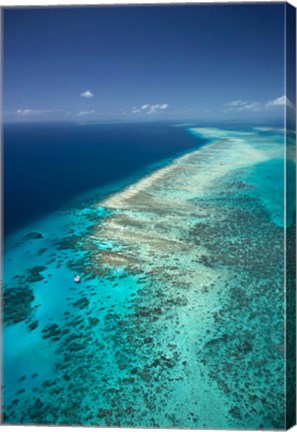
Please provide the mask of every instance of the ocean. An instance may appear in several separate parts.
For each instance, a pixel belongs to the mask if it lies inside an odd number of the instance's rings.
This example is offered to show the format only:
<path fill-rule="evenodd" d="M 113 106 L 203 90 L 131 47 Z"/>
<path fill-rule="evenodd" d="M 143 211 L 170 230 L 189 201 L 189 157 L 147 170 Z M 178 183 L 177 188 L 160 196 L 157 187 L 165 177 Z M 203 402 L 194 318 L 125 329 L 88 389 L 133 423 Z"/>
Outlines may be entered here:
<path fill-rule="evenodd" d="M 98 188 L 106 188 L 114 183 L 124 181 L 132 176 L 142 175 L 150 165 L 197 147 L 205 141 L 201 138 L 194 137 L 185 132 L 183 128 L 175 128 L 163 123 L 145 124 L 72 124 L 54 123 L 40 124 L 8 124 L 4 126 L 3 148 L 4 180 L 4 234 L 7 235 L 24 226 L 64 206 L 82 194 L 95 190 L 98 195 Z"/>
<path fill-rule="evenodd" d="M 4 423 L 64 425 L 232 429 L 282 429 L 284 425 L 284 274 L 282 266 L 284 251 L 284 134 L 281 128 L 237 125 L 159 124 L 58 125 L 9 125 L 4 132 L 5 204 L 3 365 Z M 286 162 L 287 172 L 295 172 L 294 153 Z M 287 224 L 293 224 L 294 206 L 287 208 Z M 80 283 L 74 283 L 75 274 L 81 277 Z"/>

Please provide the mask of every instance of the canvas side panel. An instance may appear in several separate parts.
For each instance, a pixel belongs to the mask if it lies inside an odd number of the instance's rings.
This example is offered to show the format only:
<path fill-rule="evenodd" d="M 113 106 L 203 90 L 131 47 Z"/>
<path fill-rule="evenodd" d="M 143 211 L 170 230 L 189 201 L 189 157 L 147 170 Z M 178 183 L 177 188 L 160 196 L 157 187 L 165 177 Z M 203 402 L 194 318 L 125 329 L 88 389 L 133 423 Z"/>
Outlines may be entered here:
<path fill-rule="evenodd" d="M 287 98 L 286 109 L 286 120 L 285 124 L 286 132 L 286 228 L 286 330 L 286 428 L 288 429 L 296 424 L 296 9 L 292 6 L 286 3 L 286 57 L 286 94 Z"/>

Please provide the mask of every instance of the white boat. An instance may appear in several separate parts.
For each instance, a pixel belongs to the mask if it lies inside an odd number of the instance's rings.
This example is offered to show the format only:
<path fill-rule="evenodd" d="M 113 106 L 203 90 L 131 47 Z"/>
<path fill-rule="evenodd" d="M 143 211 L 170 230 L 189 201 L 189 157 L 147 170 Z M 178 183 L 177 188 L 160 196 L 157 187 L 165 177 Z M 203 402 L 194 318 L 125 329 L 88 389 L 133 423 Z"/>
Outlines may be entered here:
<path fill-rule="evenodd" d="M 77 274 L 74 278 L 74 281 L 77 283 L 79 283 L 81 279 L 82 278 L 78 275 Z"/>

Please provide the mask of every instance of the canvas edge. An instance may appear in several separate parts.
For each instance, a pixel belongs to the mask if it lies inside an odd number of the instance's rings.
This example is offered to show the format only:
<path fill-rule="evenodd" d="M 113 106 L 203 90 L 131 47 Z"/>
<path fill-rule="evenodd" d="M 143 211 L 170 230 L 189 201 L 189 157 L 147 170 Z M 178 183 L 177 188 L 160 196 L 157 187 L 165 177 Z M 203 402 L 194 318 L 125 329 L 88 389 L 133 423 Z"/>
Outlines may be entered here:
<path fill-rule="evenodd" d="M 296 160 L 296 8 L 290 4 L 286 2 L 285 7 L 285 89 L 286 100 L 284 124 L 285 130 L 285 190 L 285 212 L 284 216 L 285 220 L 285 234 L 284 238 L 285 252 L 285 345 L 285 421 L 286 430 L 296 425 L 296 186 L 296 172 L 288 169 L 290 161 L 288 154 Z M 295 209 L 293 220 L 289 220 L 289 214 L 286 210 L 294 204 Z"/>

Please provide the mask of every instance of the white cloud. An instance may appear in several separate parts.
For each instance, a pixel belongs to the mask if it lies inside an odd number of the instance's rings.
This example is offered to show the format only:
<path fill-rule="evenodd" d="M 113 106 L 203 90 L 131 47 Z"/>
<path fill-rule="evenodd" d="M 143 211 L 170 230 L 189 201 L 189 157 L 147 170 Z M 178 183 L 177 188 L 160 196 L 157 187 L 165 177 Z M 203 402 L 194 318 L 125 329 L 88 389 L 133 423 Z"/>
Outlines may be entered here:
<path fill-rule="evenodd" d="M 247 103 L 240 107 L 239 110 L 240 111 L 245 111 L 243 110 L 252 111 L 258 111 L 262 108 L 261 107 L 259 103 L 260 102 L 254 102 L 248 103 L 247 101 Z"/>
<path fill-rule="evenodd" d="M 82 97 L 89 98 L 93 98 L 94 96 L 94 95 L 90 90 L 86 90 L 85 92 L 80 93 L 81 98 Z"/>
<path fill-rule="evenodd" d="M 232 107 L 236 107 L 245 105 L 248 102 L 240 100 L 236 100 L 232 102 L 231 102 L 228 104 L 226 104 L 227 106 Z"/>
<path fill-rule="evenodd" d="M 23 116 L 38 115 L 46 113 L 48 113 L 52 112 L 51 110 L 37 109 L 18 109 L 15 113 L 15 114 Z"/>
<path fill-rule="evenodd" d="M 151 114 L 158 112 L 161 110 L 164 110 L 168 108 L 169 106 L 169 105 L 165 103 L 163 104 L 151 104 L 153 105 L 145 104 L 140 107 L 140 108 L 133 106 L 131 112 L 133 114 L 140 113 L 140 112 L 144 113 Z"/>
<path fill-rule="evenodd" d="M 292 109 L 294 109 L 294 106 L 290 100 L 284 95 L 284 96 L 277 98 L 273 100 L 267 102 L 266 107 L 267 107 L 286 106 Z"/>
<path fill-rule="evenodd" d="M 97 112 L 94 110 L 90 110 L 88 111 L 81 111 L 77 113 L 77 116 L 83 116 L 93 114 Z"/>
<path fill-rule="evenodd" d="M 227 111 L 239 111 L 237 112 L 246 111 L 259 111 L 261 108 L 261 106 L 259 102 L 251 102 L 240 100 L 236 100 L 229 103 L 225 104 L 225 106 L 227 109 Z"/>
<path fill-rule="evenodd" d="M 131 110 L 132 114 L 140 113 L 142 109 L 143 108 L 140 109 L 134 106 L 133 108 L 132 106 L 132 112 Z"/>
<path fill-rule="evenodd" d="M 17 114 L 24 116 L 29 115 L 33 113 L 35 113 L 33 112 L 37 110 L 27 109 L 19 109 L 16 111 L 16 115 Z"/>
<path fill-rule="evenodd" d="M 226 112 L 235 111 L 239 112 L 246 111 L 264 111 L 270 108 L 275 107 L 286 106 L 294 110 L 294 106 L 290 100 L 285 96 L 283 96 L 267 102 L 260 103 L 256 101 L 252 102 L 247 101 L 243 100 L 235 100 L 231 102 L 224 105 L 225 107 L 224 111 Z"/>
<path fill-rule="evenodd" d="M 158 104 L 153 104 L 155 105 L 150 105 L 148 108 L 148 114 L 151 114 L 157 112 L 157 110 L 159 110 L 160 105 Z"/>

